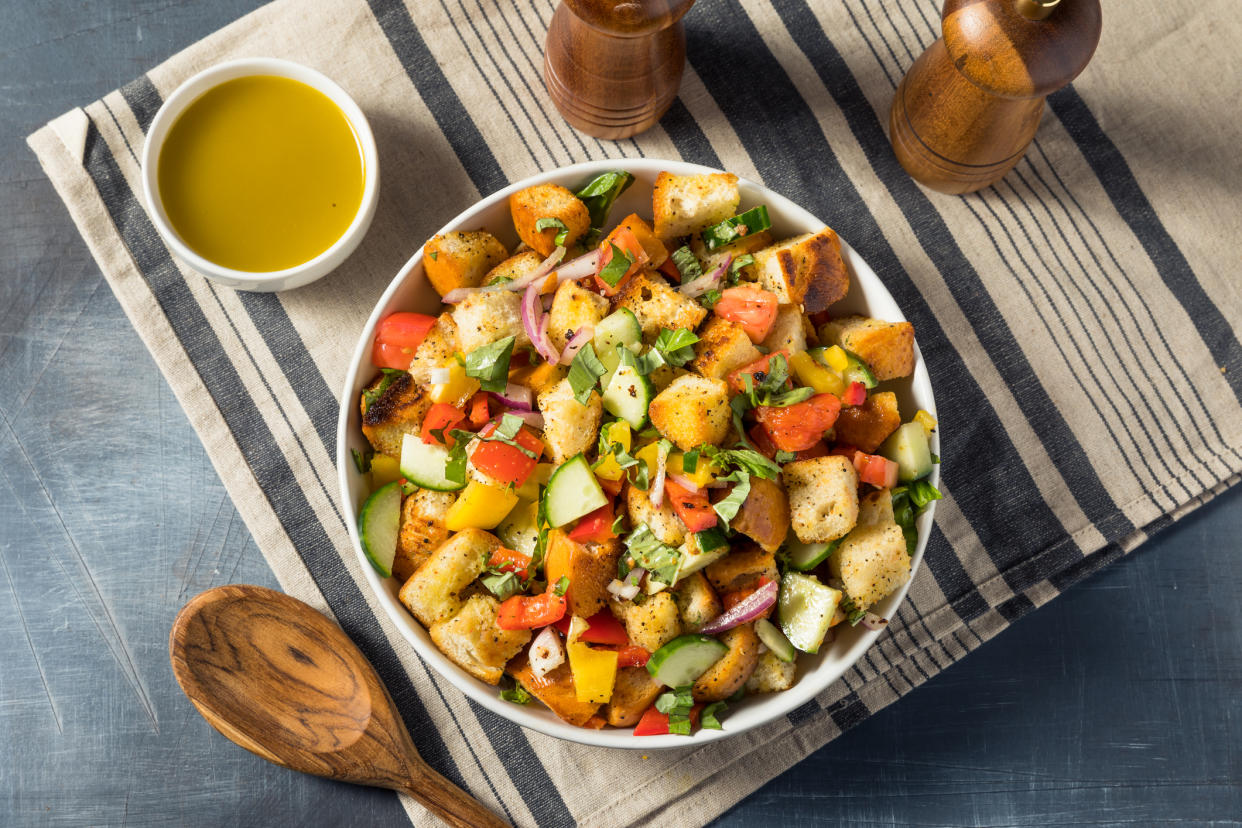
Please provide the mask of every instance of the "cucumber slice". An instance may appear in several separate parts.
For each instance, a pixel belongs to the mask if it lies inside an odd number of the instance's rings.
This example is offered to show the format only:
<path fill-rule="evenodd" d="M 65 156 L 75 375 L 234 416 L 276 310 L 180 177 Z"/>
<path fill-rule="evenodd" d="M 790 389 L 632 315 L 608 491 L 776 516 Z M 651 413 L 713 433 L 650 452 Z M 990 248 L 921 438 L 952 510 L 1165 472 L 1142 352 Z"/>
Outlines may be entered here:
<path fill-rule="evenodd" d="M 839 544 L 839 540 L 826 543 L 804 543 L 795 539 L 787 544 L 787 555 L 790 566 L 799 571 L 810 571 L 827 559 Z"/>
<path fill-rule="evenodd" d="M 373 492 L 363 506 L 359 515 L 359 534 L 364 553 L 376 570 L 384 577 L 390 577 L 398 541 L 402 494 L 400 483 L 395 481 Z"/>
<path fill-rule="evenodd" d="M 793 662 L 796 657 L 795 649 L 789 640 L 780 629 L 765 618 L 756 620 L 754 629 L 759 638 L 773 653 L 779 659 L 784 662 Z"/>
<path fill-rule="evenodd" d="M 635 365 L 627 364 L 622 356 L 622 362 L 613 373 L 602 395 L 603 407 L 610 413 L 626 421 L 635 430 L 641 430 L 647 421 L 649 405 L 655 394 L 654 387 L 650 380 L 641 374 Z"/>
<path fill-rule="evenodd" d="M 677 688 L 694 682 L 728 652 L 728 647 L 713 637 L 701 634 L 686 634 L 671 640 L 652 654 L 646 665 L 649 673 L 658 681 L 667 686 Z"/>
<path fill-rule="evenodd" d="M 816 653 L 823 641 L 842 596 L 840 591 L 824 585 L 817 578 L 796 572 L 787 572 L 783 578 L 778 603 L 778 611 L 781 629 L 794 647 L 808 653 Z"/>
<path fill-rule="evenodd" d="M 759 205 L 751 209 L 704 229 L 701 236 L 706 247 L 709 251 L 733 241 L 745 235 L 761 232 L 771 227 L 771 222 L 765 205 Z"/>
<path fill-rule="evenodd" d="M 882 445 L 879 451 L 881 455 L 897 463 L 899 467 L 899 481 L 910 482 L 928 475 L 931 471 L 933 465 L 928 440 L 923 426 L 918 421 L 902 424 Z"/>
<path fill-rule="evenodd" d="M 622 345 L 636 353 L 641 349 L 642 339 L 642 329 L 635 315 L 627 308 L 620 308 L 599 322 L 595 327 L 593 338 L 594 350 L 603 362 L 605 353 L 615 354 L 616 345 Z"/>
<path fill-rule="evenodd" d="M 579 453 L 556 469 L 548 483 L 545 494 L 546 512 L 549 524 L 553 527 L 563 526 L 578 518 L 607 504 L 608 500 L 583 455 Z"/>
<path fill-rule="evenodd" d="M 683 552 L 676 577 L 675 582 L 707 566 L 725 556 L 731 550 L 728 541 L 718 528 L 714 527 L 694 534 L 682 547 Z"/>
<path fill-rule="evenodd" d="M 844 349 L 847 356 L 849 363 L 842 376 L 847 383 L 856 381 L 861 382 L 868 391 L 875 387 L 878 383 L 869 366 L 856 354 L 848 350 Z"/>
<path fill-rule="evenodd" d="M 497 536 L 506 547 L 533 557 L 539 534 L 537 523 L 537 503 L 521 499 L 496 529 Z"/>
<path fill-rule="evenodd" d="M 403 437 L 400 465 L 401 473 L 405 478 L 419 487 L 439 491 L 454 491 L 464 488 L 466 482 L 458 483 L 448 480 L 446 470 L 449 455 L 448 449 L 441 445 L 424 443 L 419 436 L 406 433 Z"/>

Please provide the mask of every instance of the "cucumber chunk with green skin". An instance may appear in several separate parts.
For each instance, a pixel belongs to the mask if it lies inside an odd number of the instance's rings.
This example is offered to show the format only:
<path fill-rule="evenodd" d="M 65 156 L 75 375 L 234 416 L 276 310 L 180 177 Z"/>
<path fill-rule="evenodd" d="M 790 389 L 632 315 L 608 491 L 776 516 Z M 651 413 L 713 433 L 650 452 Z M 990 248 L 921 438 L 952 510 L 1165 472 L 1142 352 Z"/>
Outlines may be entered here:
<path fill-rule="evenodd" d="M 424 443 L 418 435 L 405 434 L 403 438 L 400 462 L 400 473 L 409 481 L 419 487 L 437 491 L 454 491 L 464 488 L 465 482 L 458 483 L 448 479 L 446 475 L 449 452 L 443 445 Z"/>
<path fill-rule="evenodd" d="M 796 572 L 787 572 L 783 578 L 778 603 L 778 612 L 781 629 L 792 645 L 803 652 L 816 653 L 823 642 L 842 596 L 841 592 L 820 582 L 817 578 Z"/>
<path fill-rule="evenodd" d="M 877 387 L 878 382 L 868 365 L 856 354 L 843 348 L 848 360 L 848 364 L 843 374 L 843 378 L 848 382 L 861 382 L 867 390 Z"/>
<path fill-rule="evenodd" d="M 497 528 L 496 534 L 505 547 L 533 557 L 539 534 L 537 523 L 537 504 L 524 500 L 519 501 Z"/>
<path fill-rule="evenodd" d="M 557 468 L 550 479 L 545 492 L 546 513 L 548 522 L 552 527 L 561 527 L 582 516 L 607 504 L 608 500 L 584 456 L 578 454 Z"/>
<path fill-rule="evenodd" d="M 826 543 L 803 543 L 795 538 L 787 543 L 787 556 L 790 566 L 799 571 L 810 571 L 827 559 L 838 546 L 839 540 Z"/>
<path fill-rule="evenodd" d="M 375 491 L 364 504 L 359 515 L 359 534 L 364 553 L 375 569 L 384 577 L 390 577 L 399 535 L 402 489 L 399 481 L 394 481 Z"/>
<path fill-rule="evenodd" d="M 701 634 L 686 634 L 671 640 L 652 654 L 646 665 L 649 672 L 654 679 L 669 687 L 681 687 L 694 682 L 728 652 L 728 646 L 713 637 Z"/>
<path fill-rule="evenodd" d="M 654 386 L 648 378 L 642 375 L 634 365 L 626 364 L 623 357 L 622 362 L 613 373 L 602 395 L 602 406 L 611 414 L 624 420 L 635 430 L 641 430 L 647 421 L 649 405 L 654 396 Z"/>
<path fill-rule="evenodd" d="M 622 345 L 636 353 L 642 348 L 642 328 L 635 315 L 627 308 L 620 308 L 599 322 L 595 327 L 593 338 L 594 349 L 602 361 L 604 353 L 615 353 L 615 346 Z"/>
<path fill-rule="evenodd" d="M 707 250 L 713 250 L 744 236 L 770 229 L 771 222 L 765 205 L 759 205 L 751 209 L 704 229 L 701 236 Z"/>
<path fill-rule="evenodd" d="M 796 657 L 795 649 L 789 640 L 779 628 L 766 619 L 761 618 L 755 621 L 755 631 L 760 639 L 777 658 L 784 662 L 793 662 Z"/>
<path fill-rule="evenodd" d="M 930 449 L 925 430 L 918 421 L 902 424 L 881 446 L 879 452 L 883 456 L 897 463 L 899 468 L 898 475 L 900 481 L 910 482 L 928 475 L 931 471 L 933 465 Z"/>

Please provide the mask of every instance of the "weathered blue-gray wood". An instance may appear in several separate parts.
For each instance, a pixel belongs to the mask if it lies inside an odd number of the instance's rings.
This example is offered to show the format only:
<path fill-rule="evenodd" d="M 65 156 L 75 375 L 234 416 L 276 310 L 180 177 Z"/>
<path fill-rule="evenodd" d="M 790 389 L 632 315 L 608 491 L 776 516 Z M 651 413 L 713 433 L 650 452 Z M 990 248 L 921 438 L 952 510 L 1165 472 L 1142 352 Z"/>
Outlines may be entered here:
<path fill-rule="evenodd" d="M 0 825 L 403 824 L 395 797 L 300 776 L 266 764 L 216 735 L 194 712 L 172 681 L 165 644 L 172 617 L 189 596 L 221 582 L 275 584 L 178 407 L 116 303 L 22 139 L 48 118 L 99 96 L 255 6 L 252 0 L 211 2 L 11 0 L 0 11 L 0 439 Z M 970 658 L 764 787 L 718 824 L 1013 825 L 1239 823 L 1242 800 L 1242 494 L 1235 490 L 1111 569 L 1021 622 Z"/>

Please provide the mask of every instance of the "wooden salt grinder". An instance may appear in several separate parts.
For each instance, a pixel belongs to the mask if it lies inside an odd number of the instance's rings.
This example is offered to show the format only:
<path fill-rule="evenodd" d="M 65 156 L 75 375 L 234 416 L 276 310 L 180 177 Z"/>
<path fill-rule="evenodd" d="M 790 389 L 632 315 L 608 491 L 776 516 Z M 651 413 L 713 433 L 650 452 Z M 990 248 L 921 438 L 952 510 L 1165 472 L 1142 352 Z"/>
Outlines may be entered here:
<path fill-rule="evenodd" d="M 900 163 L 915 180 L 931 189 L 954 194 L 972 192 L 997 182 L 1019 161 L 1036 133 L 1046 96 L 1070 83 L 1087 65 L 1097 45 L 1102 27 L 1099 0 L 945 0 L 942 16 L 942 36 L 918 58 L 897 88 L 890 113 L 890 140 Z"/>
<path fill-rule="evenodd" d="M 595 137 L 616 140 L 644 131 L 656 123 L 677 96 L 685 61 L 685 35 L 681 19 L 695 0 L 562 0 L 552 17 L 546 41 L 544 75 L 546 88 L 558 110 L 572 126 Z"/>

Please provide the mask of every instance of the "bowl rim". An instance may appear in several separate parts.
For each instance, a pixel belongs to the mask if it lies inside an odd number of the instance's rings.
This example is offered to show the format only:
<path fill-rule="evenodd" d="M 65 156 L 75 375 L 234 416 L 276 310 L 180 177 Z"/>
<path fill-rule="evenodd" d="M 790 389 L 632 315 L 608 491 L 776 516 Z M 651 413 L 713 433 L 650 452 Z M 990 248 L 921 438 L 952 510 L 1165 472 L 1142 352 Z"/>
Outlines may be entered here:
<path fill-rule="evenodd" d="M 533 710 L 501 700 L 495 688 L 468 674 L 439 651 L 423 628 L 399 601 L 364 555 L 357 531 L 357 508 L 349 481 L 354 470 L 350 453 L 351 415 L 360 370 L 375 370 L 369 360 L 374 328 L 381 317 L 400 308 L 388 307 L 406 280 L 419 276 L 423 252 L 421 244 L 381 294 L 360 334 L 342 390 L 337 436 L 337 467 L 342 510 L 355 557 L 377 601 L 420 658 L 464 694 L 488 710 L 516 724 L 556 738 L 592 746 L 638 750 L 696 748 L 770 724 L 821 694 L 857 663 L 885 631 L 856 627 L 858 638 L 827 667 L 827 659 L 802 672 L 791 689 L 762 695 L 758 704 L 764 711 L 728 726 L 738 717 L 731 715 L 723 730 L 699 730 L 690 738 L 673 734 L 635 737 L 627 727 L 593 730 L 568 724 L 540 704 Z M 440 228 L 435 234 L 481 227 L 477 218 L 516 191 L 541 183 L 585 180 L 604 171 L 622 169 L 654 174 L 662 169 L 678 175 L 718 173 L 722 170 L 687 162 L 653 158 L 618 158 L 583 162 L 532 175 L 480 199 Z M 806 210 L 762 184 L 738 176 L 745 204 L 748 192 L 758 196 L 773 214 L 796 228 L 816 229 L 829 226 Z M 864 292 L 869 305 L 875 300 L 891 305 L 894 313 L 884 312 L 889 321 L 906 320 L 889 291 L 857 252 L 841 238 L 842 253 L 851 271 L 852 288 L 864 281 L 871 284 Z M 920 567 L 934 518 L 935 501 L 917 518 L 918 542 L 911 564 L 911 575 L 904 585 L 876 605 L 889 618 L 903 603 Z M 911 390 L 922 409 L 937 415 L 930 379 L 916 339 L 915 346 L 916 361 Z M 940 466 L 935 465 L 928 479 L 934 486 L 939 484 Z M 939 453 L 939 429 L 932 436 L 932 451 Z"/>
<path fill-rule="evenodd" d="M 301 286 L 322 276 L 341 263 L 357 246 L 368 229 L 377 205 L 379 180 L 379 153 L 371 127 L 361 108 L 341 86 L 318 70 L 286 59 L 267 57 L 251 57 L 225 61 L 202 70 L 181 83 L 159 108 L 147 131 L 141 158 L 141 174 L 143 194 L 152 222 L 165 243 L 197 272 L 231 286 L 276 286 L 281 288 Z M 164 208 L 158 185 L 158 161 L 169 131 L 181 114 L 205 93 L 228 81 L 254 76 L 277 76 L 299 81 L 324 94 L 342 111 L 354 132 L 365 166 L 362 198 L 351 223 L 331 245 L 313 258 L 292 267 L 273 271 L 246 271 L 219 265 L 191 249 L 173 228 Z"/>

